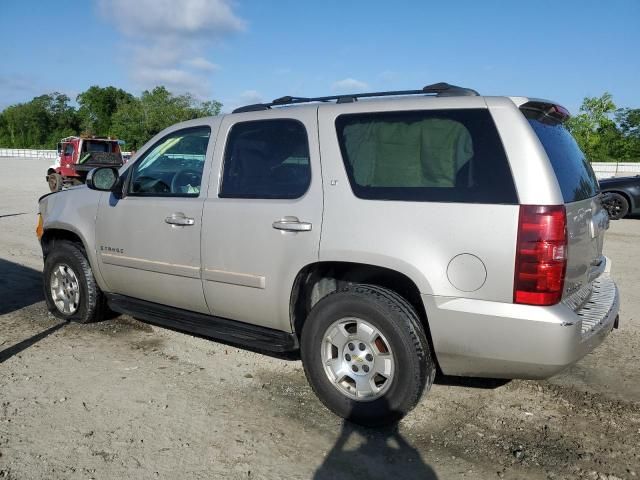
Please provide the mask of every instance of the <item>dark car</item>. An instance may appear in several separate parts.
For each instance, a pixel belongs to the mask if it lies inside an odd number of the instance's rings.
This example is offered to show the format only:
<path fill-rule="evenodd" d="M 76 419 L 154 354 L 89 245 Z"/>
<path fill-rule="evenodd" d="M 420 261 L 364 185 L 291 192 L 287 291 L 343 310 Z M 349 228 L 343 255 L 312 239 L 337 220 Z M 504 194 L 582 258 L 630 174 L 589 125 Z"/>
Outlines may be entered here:
<path fill-rule="evenodd" d="M 603 198 L 603 205 L 607 210 L 611 219 L 614 220 L 620 219 L 629 214 L 640 214 L 640 175 L 629 177 L 620 177 L 603 179 L 599 181 L 601 191 L 605 194 Z"/>

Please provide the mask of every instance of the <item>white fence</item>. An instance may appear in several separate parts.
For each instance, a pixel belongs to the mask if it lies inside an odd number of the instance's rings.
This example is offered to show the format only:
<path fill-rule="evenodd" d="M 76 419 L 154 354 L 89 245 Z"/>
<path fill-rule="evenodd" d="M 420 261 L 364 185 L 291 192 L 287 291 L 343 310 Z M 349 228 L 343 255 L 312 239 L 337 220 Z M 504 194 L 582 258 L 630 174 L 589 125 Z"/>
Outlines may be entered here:
<path fill-rule="evenodd" d="M 17 157 L 34 158 L 38 158 L 55 159 L 57 156 L 57 150 L 48 150 L 26 149 L 12 149 L 0 148 L 0 157 Z"/>
<path fill-rule="evenodd" d="M 640 162 L 595 162 L 591 164 L 596 175 L 599 179 L 604 178 L 620 176 L 630 176 L 640 174 Z"/>
<path fill-rule="evenodd" d="M 592 166 L 598 178 L 605 178 L 617 176 L 628 176 L 640 174 L 640 162 L 593 162 Z M 0 157 L 14 157 L 37 158 L 54 159 L 58 156 L 56 150 L 17 149 L 12 149 L 0 148 Z M 126 159 L 130 156 L 130 152 L 122 152 Z"/>
<path fill-rule="evenodd" d="M 58 155 L 56 150 L 23 149 L 14 149 L 0 148 L 0 157 L 14 157 L 33 158 L 56 159 Z M 127 159 L 131 157 L 131 152 L 122 152 L 122 155 Z"/>

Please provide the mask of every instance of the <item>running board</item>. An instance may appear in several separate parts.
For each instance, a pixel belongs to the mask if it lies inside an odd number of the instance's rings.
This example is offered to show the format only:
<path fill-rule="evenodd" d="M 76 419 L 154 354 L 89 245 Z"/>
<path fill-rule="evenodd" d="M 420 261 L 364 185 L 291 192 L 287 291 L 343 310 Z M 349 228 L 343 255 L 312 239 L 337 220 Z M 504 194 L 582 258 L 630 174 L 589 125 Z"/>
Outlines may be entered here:
<path fill-rule="evenodd" d="M 256 349 L 279 353 L 295 351 L 299 348 L 297 336 L 291 333 L 254 325 L 219 317 L 199 313 L 150 302 L 116 294 L 105 293 L 110 308 L 118 313 L 126 314 L 143 321 L 177 330 Z"/>

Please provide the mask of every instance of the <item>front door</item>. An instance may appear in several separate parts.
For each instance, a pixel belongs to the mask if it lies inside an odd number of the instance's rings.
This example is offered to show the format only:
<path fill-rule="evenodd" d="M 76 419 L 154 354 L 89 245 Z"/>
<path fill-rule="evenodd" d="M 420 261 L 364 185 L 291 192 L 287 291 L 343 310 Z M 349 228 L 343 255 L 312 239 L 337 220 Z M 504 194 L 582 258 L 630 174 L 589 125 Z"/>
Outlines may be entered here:
<path fill-rule="evenodd" d="M 208 305 L 214 315 L 286 331 L 291 329 L 289 310 L 291 289 L 297 274 L 303 267 L 318 260 L 322 215 L 322 185 L 316 123 L 317 109 L 292 109 L 284 113 L 269 112 L 247 115 L 238 114 L 226 116 L 221 123 L 213 165 L 221 175 L 211 175 L 211 183 L 203 214 L 203 237 L 202 249 L 204 290 Z"/>
<path fill-rule="evenodd" d="M 74 156 L 75 152 L 74 143 L 63 143 L 63 149 L 61 153 L 60 165 L 61 169 L 61 174 L 64 176 L 72 176 L 76 173 L 73 169 L 75 162 Z"/>
<path fill-rule="evenodd" d="M 207 174 L 207 149 L 212 131 L 208 124 L 169 132 L 141 154 L 127 171 L 126 194 L 121 200 L 107 193 L 100 203 L 96 225 L 96 242 L 101 273 L 110 292 L 202 313 L 208 313 L 202 289 L 200 269 L 200 241 L 203 201 L 206 191 L 201 190 L 202 180 Z"/>

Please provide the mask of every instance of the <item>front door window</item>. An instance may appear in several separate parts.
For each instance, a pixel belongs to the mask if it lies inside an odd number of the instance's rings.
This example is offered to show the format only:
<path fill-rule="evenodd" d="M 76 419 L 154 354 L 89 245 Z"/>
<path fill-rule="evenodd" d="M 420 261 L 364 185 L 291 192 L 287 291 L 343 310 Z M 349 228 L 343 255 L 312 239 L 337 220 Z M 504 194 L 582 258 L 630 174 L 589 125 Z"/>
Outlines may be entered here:
<path fill-rule="evenodd" d="M 208 142 L 211 132 L 210 127 L 198 127 L 174 132 L 159 141 L 139 159 L 133 167 L 128 191 L 129 195 L 138 196 L 199 197 Z"/>

